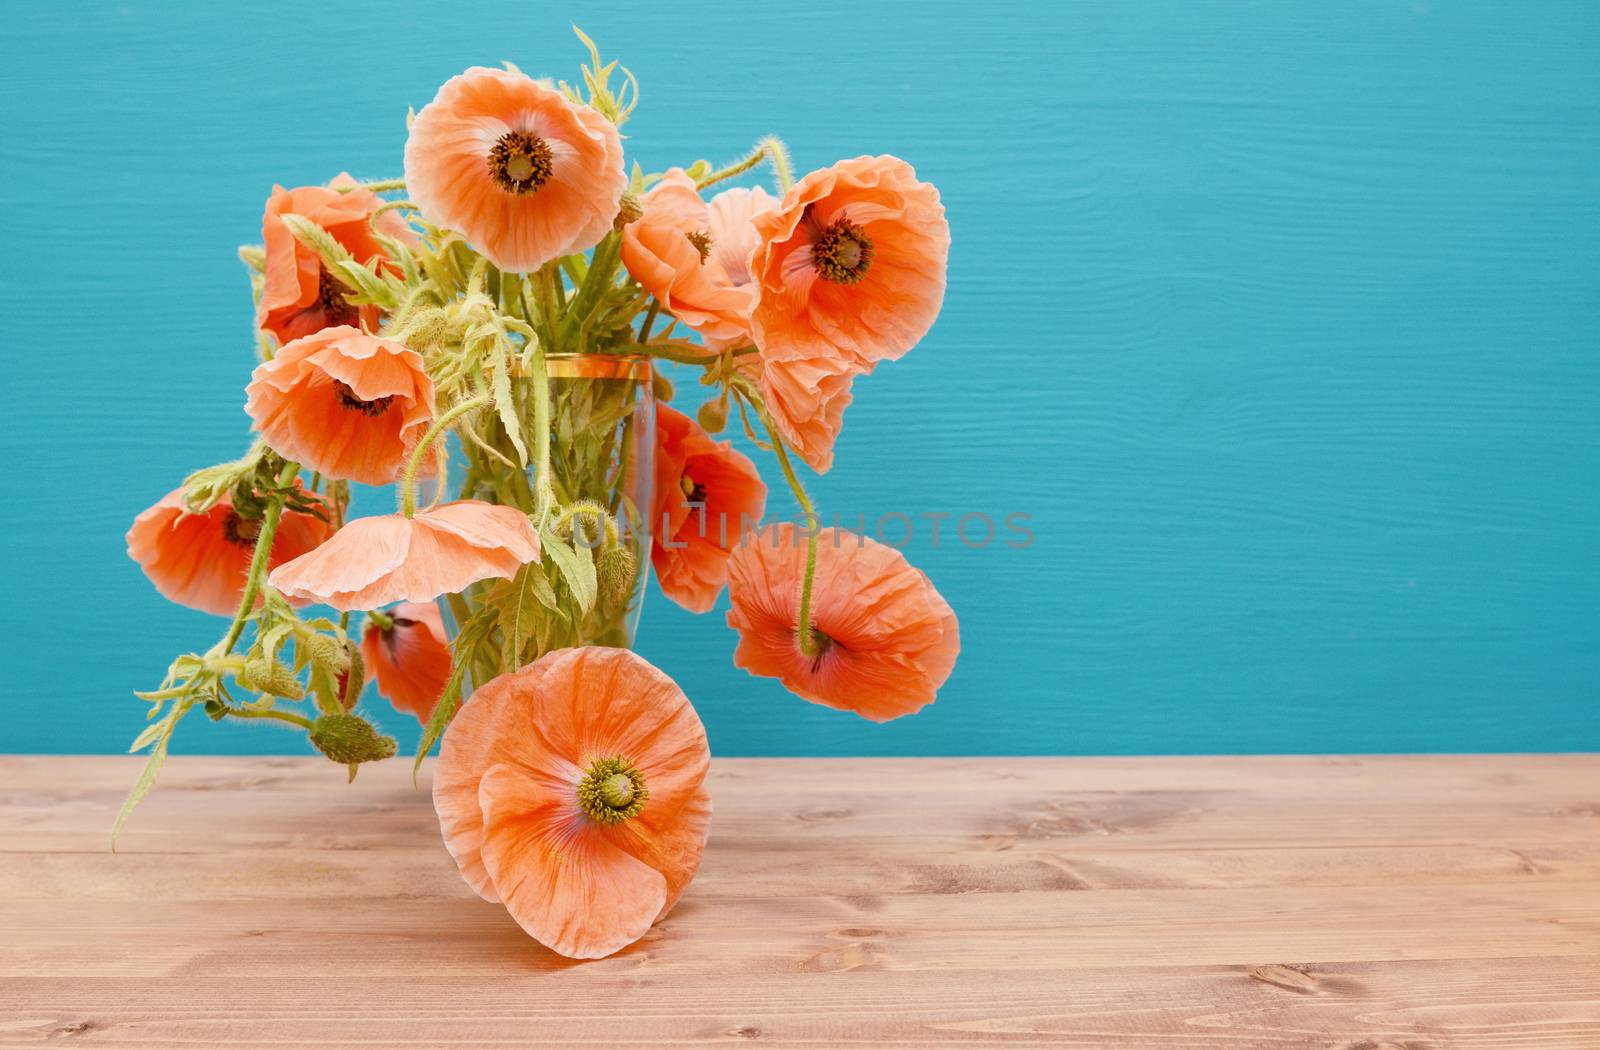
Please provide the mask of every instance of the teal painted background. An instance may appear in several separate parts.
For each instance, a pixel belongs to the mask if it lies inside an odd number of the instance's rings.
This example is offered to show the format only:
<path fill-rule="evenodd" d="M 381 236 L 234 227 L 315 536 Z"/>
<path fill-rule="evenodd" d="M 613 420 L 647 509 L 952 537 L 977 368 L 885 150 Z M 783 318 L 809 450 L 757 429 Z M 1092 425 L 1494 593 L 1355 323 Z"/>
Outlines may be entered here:
<path fill-rule="evenodd" d="M 153 685 L 173 652 L 211 644 L 220 621 L 162 603 L 123 552 L 127 522 L 192 468 L 236 455 L 246 442 L 241 386 L 252 364 L 248 291 L 233 247 L 255 238 L 270 185 L 398 174 L 406 111 L 465 65 L 511 59 L 530 71 L 572 77 L 580 54 L 566 27 L 576 19 L 637 72 L 644 94 L 626 146 L 647 167 L 735 156 L 768 131 L 786 136 L 802 169 L 866 151 L 900 153 L 943 190 L 955 238 L 944 317 L 920 349 L 858 385 L 834 471 L 814 487 L 828 513 L 1027 512 L 1038 537 L 1029 550 L 933 548 L 924 529 L 908 550 L 960 612 L 966 651 L 940 701 L 922 715 L 880 728 L 803 703 L 734 669 L 721 612 L 696 619 L 657 599 L 647 609 L 641 650 L 686 686 L 722 754 L 1535 750 L 1600 748 L 1600 4 L 1367 2 L 836 3 L 707 5 L 490 3 L 424 6 L 281 2 L 247 5 L 130 2 L 9 4 L 1 48 L 0 443 L 7 465 L 0 529 L 2 751 L 120 751 L 142 722 L 129 690 Z M 173 750 L 267 752 L 304 746 L 273 728 L 213 726 L 195 717 Z"/>

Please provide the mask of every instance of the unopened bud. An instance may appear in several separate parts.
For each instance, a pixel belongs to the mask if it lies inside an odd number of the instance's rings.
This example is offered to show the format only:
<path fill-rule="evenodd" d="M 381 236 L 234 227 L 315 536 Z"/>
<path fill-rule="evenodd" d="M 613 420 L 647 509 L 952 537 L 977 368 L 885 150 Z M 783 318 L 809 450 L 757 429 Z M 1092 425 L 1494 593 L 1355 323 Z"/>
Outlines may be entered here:
<path fill-rule="evenodd" d="M 306 692 L 302 684 L 288 667 L 278 661 L 269 659 L 264 656 L 257 656 L 248 660 L 243 668 L 235 677 L 240 685 L 258 692 L 290 700 L 302 700 Z"/>
<path fill-rule="evenodd" d="M 670 401 L 674 395 L 674 389 L 670 380 L 661 371 L 655 370 L 652 376 L 653 394 L 656 401 L 661 402 Z"/>
<path fill-rule="evenodd" d="M 620 200 L 619 212 L 614 220 L 613 227 L 616 231 L 621 231 L 624 227 L 640 218 L 643 213 L 642 203 L 637 195 L 630 191 L 624 193 Z"/>
<path fill-rule="evenodd" d="M 631 593 L 637 569 L 636 562 L 631 550 L 625 546 L 612 546 L 605 549 L 598 558 L 596 567 L 598 588 L 607 601 L 613 604 L 620 605 L 626 602 Z"/>
<path fill-rule="evenodd" d="M 317 633 L 304 639 L 301 643 L 305 648 L 306 654 L 312 662 L 326 668 L 336 676 L 342 675 L 350 666 L 349 650 L 341 641 L 327 634 Z"/>
<path fill-rule="evenodd" d="M 719 398 L 702 404 L 697 413 L 697 419 L 701 427 L 709 433 L 719 433 L 725 429 L 728 415 L 726 400 Z"/>
<path fill-rule="evenodd" d="M 355 706 L 366 683 L 364 661 L 359 646 L 352 640 L 347 640 L 344 645 L 349 662 L 346 671 L 337 678 L 342 706 L 348 711 Z"/>
<path fill-rule="evenodd" d="M 399 334 L 402 341 L 409 347 L 419 350 L 431 349 L 454 341 L 455 334 L 447 311 L 440 307 L 428 307 L 414 311 L 405 326 Z"/>
<path fill-rule="evenodd" d="M 324 714 L 317 719 L 309 734 L 312 744 L 329 759 L 338 763 L 351 765 L 390 758 L 397 752 L 397 744 L 393 738 L 381 735 L 365 718 L 352 714 Z"/>

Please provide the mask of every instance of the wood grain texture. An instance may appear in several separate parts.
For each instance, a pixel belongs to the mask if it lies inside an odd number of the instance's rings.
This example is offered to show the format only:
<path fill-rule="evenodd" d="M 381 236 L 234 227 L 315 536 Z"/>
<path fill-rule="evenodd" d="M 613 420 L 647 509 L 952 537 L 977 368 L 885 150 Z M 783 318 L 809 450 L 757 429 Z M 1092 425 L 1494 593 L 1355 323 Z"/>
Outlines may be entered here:
<path fill-rule="evenodd" d="M 717 760 L 711 779 L 717 813 L 702 872 L 678 908 L 640 943 L 608 960 L 572 964 L 531 943 L 500 909 L 472 897 L 443 850 L 427 794 L 412 790 L 401 762 L 370 768 L 352 788 L 321 760 L 175 757 L 114 855 L 105 850 L 110 819 L 138 764 L 133 758 L 0 758 L 0 1045 L 276 1048 L 357 1045 L 400 1047 L 736 1046 L 950 1048 L 995 1046 L 1386 1050 L 1585 1050 L 1600 1046 L 1600 756 L 1135 759 Z"/>

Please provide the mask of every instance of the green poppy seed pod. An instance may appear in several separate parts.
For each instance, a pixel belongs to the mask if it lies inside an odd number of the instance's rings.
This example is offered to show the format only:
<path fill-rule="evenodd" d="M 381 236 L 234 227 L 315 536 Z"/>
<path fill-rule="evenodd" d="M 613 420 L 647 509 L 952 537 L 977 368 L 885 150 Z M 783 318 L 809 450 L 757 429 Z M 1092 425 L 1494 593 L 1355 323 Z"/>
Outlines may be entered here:
<path fill-rule="evenodd" d="M 642 203 L 637 195 L 630 191 L 625 193 L 621 196 L 619 211 L 614 221 L 613 226 L 615 230 L 620 232 L 624 227 L 640 218 L 643 213 Z"/>
<path fill-rule="evenodd" d="M 702 404 L 697 413 L 697 419 L 701 427 L 709 433 L 719 433 L 725 429 L 728 415 L 726 401 L 720 398 Z"/>
<path fill-rule="evenodd" d="M 667 402 L 671 400 L 674 394 L 674 388 L 669 379 L 660 371 L 656 369 L 652 376 L 653 392 L 655 399 L 659 402 Z"/>
<path fill-rule="evenodd" d="M 381 735 L 370 723 L 359 715 L 347 714 L 324 714 L 315 721 L 309 735 L 311 742 L 320 752 L 336 763 L 350 765 L 390 758 L 397 752 L 397 744 L 393 738 Z"/>
<path fill-rule="evenodd" d="M 290 700 L 301 700 L 305 694 L 304 686 L 287 666 L 275 660 L 269 659 L 262 654 L 248 659 L 245 666 L 235 677 L 240 685 L 258 692 Z"/>
<path fill-rule="evenodd" d="M 613 546 L 605 549 L 598 558 L 596 569 L 599 589 L 609 603 L 619 605 L 625 603 L 631 593 L 637 569 L 635 559 L 630 549 L 623 546 Z"/>

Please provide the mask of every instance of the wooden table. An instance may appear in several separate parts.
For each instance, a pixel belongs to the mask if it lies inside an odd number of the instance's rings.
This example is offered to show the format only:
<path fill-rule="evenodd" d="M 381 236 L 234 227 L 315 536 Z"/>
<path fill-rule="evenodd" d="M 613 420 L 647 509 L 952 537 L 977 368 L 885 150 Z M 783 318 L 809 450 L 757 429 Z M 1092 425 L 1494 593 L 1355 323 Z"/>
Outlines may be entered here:
<path fill-rule="evenodd" d="M 0 1044 L 174 1047 L 682 1047 L 757 1044 L 813 1048 L 978 1046 L 1564 1050 L 1600 1047 L 1600 758 L 1590 756 L 853 760 L 718 760 L 713 771 L 716 817 L 702 872 L 677 910 L 640 943 L 608 960 L 577 964 L 550 954 L 463 886 L 440 843 L 429 796 L 411 790 L 404 762 L 370 768 L 349 788 L 340 769 L 320 759 L 174 758 L 114 855 L 106 851 L 111 816 L 140 764 L 136 758 L 0 758 Z"/>

